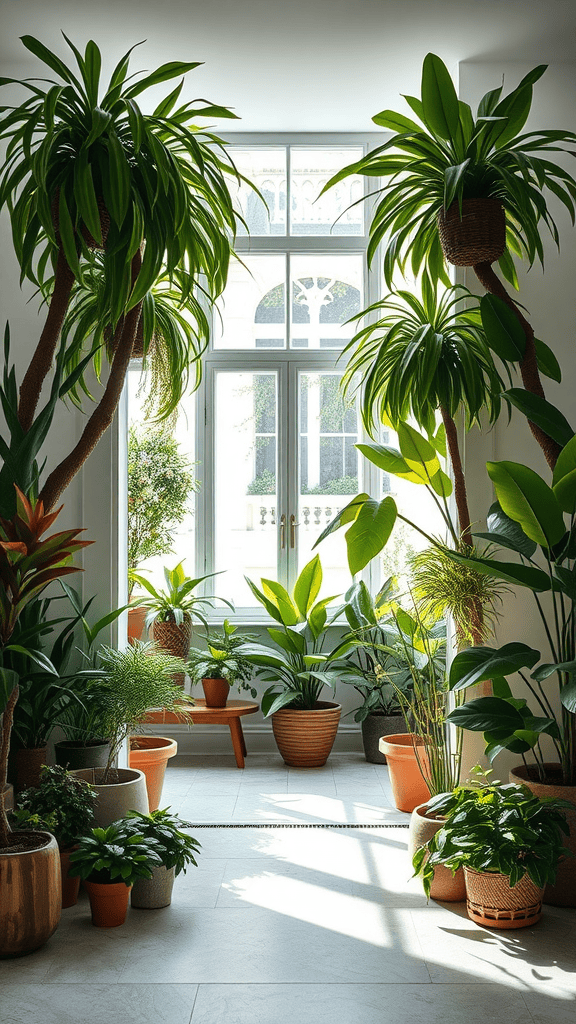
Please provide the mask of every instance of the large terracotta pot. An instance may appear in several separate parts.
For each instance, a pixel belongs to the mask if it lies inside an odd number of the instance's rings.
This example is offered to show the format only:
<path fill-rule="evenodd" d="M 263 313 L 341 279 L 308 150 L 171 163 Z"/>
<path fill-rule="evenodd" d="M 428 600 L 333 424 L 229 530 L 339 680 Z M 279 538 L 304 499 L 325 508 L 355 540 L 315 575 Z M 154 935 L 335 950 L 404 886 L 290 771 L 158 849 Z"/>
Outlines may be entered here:
<path fill-rule="evenodd" d="M 395 804 L 398 809 L 407 812 L 412 812 L 418 805 L 426 802 L 430 796 L 429 788 L 420 771 L 414 748 L 414 743 L 423 750 L 419 755 L 422 761 L 426 763 L 426 756 L 423 749 L 423 742 L 419 737 L 413 737 L 409 734 L 393 734 L 387 737 L 382 737 L 379 742 L 381 752 L 385 754 L 389 770 L 389 775 Z"/>
<path fill-rule="evenodd" d="M 206 707 L 217 708 L 222 708 L 226 706 L 227 701 L 230 689 L 230 686 L 227 680 L 223 678 L 203 678 L 201 682 L 206 702 Z"/>
<path fill-rule="evenodd" d="M 40 785 L 41 771 L 42 767 L 47 764 L 47 745 L 36 748 L 21 748 L 17 750 L 15 754 L 16 774 L 16 791 L 19 793 L 31 787 L 36 788 Z"/>
<path fill-rule="evenodd" d="M 371 713 L 361 723 L 361 728 L 364 751 L 366 760 L 371 763 L 386 764 L 386 756 L 379 750 L 379 741 L 381 737 L 406 732 L 406 726 L 402 715 L 383 715 Z"/>
<path fill-rule="evenodd" d="M 427 812 L 427 802 L 420 805 L 413 810 L 410 822 L 408 840 L 408 852 L 410 865 L 415 852 L 424 845 L 438 832 L 445 822 L 445 818 L 428 817 Z M 430 895 L 432 899 L 447 902 L 460 902 L 464 900 L 466 895 L 464 874 L 462 869 L 458 869 L 455 875 L 445 865 L 435 866 Z"/>
<path fill-rule="evenodd" d="M 490 197 L 463 199 L 461 213 L 457 200 L 450 206 L 446 213 L 442 211 L 438 218 L 439 235 L 443 251 L 447 261 L 454 265 L 470 267 L 483 262 L 493 263 L 501 257 L 506 247 L 506 230 L 504 210 L 500 200 Z"/>
<path fill-rule="evenodd" d="M 555 883 L 546 886 L 544 902 L 551 905 L 576 907 L 576 786 L 563 786 L 560 764 L 546 763 L 544 767 L 551 782 L 540 783 L 537 778 L 535 766 L 519 766 L 509 773 L 510 782 L 526 785 L 534 795 L 540 798 L 560 798 L 574 804 L 574 811 L 567 810 L 565 812 L 570 831 L 570 835 L 564 839 L 564 844 L 574 856 L 565 858 L 560 862 Z"/>
<path fill-rule="evenodd" d="M 89 768 L 74 771 L 72 774 L 92 784 L 96 792 L 97 796 L 94 807 L 94 826 L 105 828 L 114 821 L 125 816 L 128 810 L 136 810 L 147 814 L 149 809 L 146 780 L 143 772 L 132 768 L 115 769 L 111 775 L 112 781 L 106 784 L 101 783 L 102 770 Z"/>
<path fill-rule="evenodd" d="M 129 766 L 144 773 L 150 811 L 156 810 L 160 805 L 162 791 L 167 763 L 169 759 L 176 755 L 178 747 L 176 740 L 166 737 L 139 735 L 130 738 Z"/>
<path fill-rule="evenodd" d="M 536 886 L 526 873 L 514 887 L 509 886 L 509 876 L 491 872 L 480 873 L 466 866 L 464 870 L 466 885 L 467 907 L 468 916 L 478 924 L 490 928 L 506 930 L 532 926 L 540 920 L 542 909 L 542 900 L 544 889 Z"/>
<path fill-rule="evenodd" d="M 150 879 L 140 878 L 136 880 L 133 886 L 131 896 L 131 906 L 140 909 L 158 909 L 170 905 L 175 877 L 175 867 L 168 869 L 161 864 L 152 868 L 152 875 Z"/>
<path fill-rule="evenodd" d="M 68 874 L 70 866 L 70 855 L 77 847 L 75 846 L 67 849 L 60 849 L 61 875 L 62 897 L 62 909 L 66 909 L 76 904 L 78 899 L 80 884 L 80 876 L 71 876 Z"/>
<path fill-rule="evenodd" d="M 54 745 L 56 764 L 71 770 L 86 768 L 102 768 L 106 766 L 110 751 L 110 742 L 105 739 L 92 739 L 81 745 L 76 741 L 61 741 Z"/>
<path fill-rule="evenodd" d="M 293 767 L 319 767 L 325 764 L 334 743 L 341 713 L 341 705 L 337 703 L 318 701 L 314 709 L 308 710 L 281 709 L 272 715 L 272 728 L 281 756 L 286 764 Z"/>
<path fill-rule="evenodd" d="M 131 887 L 122 882 L 116 883 L 97 883 L 86 880 L 84 884 L 89 896 L 93 925 L 97 927 L 119 927 L 125 922 Z"/>
<path fill-rule="evenodd" d="M 15 957 L 30 953 L 43 946 L 57 928 L 61 914 L 61 878 L 59 849 L 55 838 L 47 832 L 27 832 L 17 832 L 18 841 L 26 841 L 26 837 L 33 837 L 37 842 L 29 848 L 21 850 L 11 849 L 0 851 L 0 958 Z"/>

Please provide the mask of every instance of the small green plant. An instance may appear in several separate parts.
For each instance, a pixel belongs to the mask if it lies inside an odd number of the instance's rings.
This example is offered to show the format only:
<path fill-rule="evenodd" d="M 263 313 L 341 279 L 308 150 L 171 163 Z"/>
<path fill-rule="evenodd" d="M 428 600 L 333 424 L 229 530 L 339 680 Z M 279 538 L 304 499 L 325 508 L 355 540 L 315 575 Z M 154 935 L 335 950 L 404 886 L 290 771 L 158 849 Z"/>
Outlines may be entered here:
<path fill-rule="evenodd" d="M 94 815 L 95 790 L 88 782 L 76 777 L 61 766 L 44 766 L 41 770 L 40 785 L 36 788 L 28 789 L 18 796 L 18 807 L 13 813 L 13 821 L 20 827 L 44 828 L 54 835 L 61 849 L 66 849 L 74 845 L 90 830 Z"/>
<path fill-rule="evenodd" d="M 147 627 L 155 621 L 174 623 L 180 626 L 186 619 L 198 618 L 208 631 L 208 623 L 204 613 L 205 608 L 215 608 L 214 601 L 221 601 L 234 611 L 234 606 L 226 599 L 213 596 L 198 596 L 192 592 L 207 579 L 220 573 L 211 573 L 195 579 L 186 578 L 182 561 L 172 570 L 164 569 L 167 590 L 156 589 L 145 577 L 134 573 L 133 580 L 146 590 L 149 596 L 138 600 L 139 605 L 149 609 L 146 621 Z"/>
<path fill-rule="evenodd" d="M 201 847 L 201 843 L 181 830 L 193 827 L 191 823 L 185 821 L 170 813 L 170 808 L 154 810 L 148 814 L 132 810 L 122 820 L 125 825 L 130 824 L 138 834 L 145 838 L 157 840 L 162 846 L 163 851 L 161 857 L 163 866 L 168 869 L 175 868 L 175 876 L 182 872 L 186 873 L 186 869 L 189 864 L 197 865 L 196 856 Z"/>
<path fill-rule="evenodd" d="M 526 786 L 488 781 L 490 773 L 477 766 L 473 769 L 476 779 L 471 787 L 458 786 L 453 792 L 441 794 L 428 801 L 428 816 L 446 816 L 446 823 L 423 847 L 416 851 L 413 859 L 414 873 L 421 878 L 428 898 L 435 866 L 443 864 L 455 873 L 459 867 L 466 866 L 478 872 L 495 872 L 509 876 L 510 887 L 514 886 L 526 872 L 538 888 L 554 881 L 560 856 L 571 855 L 562 843 L 569 830 L 563 810 L 574 806 L 563 800 L 537 798 Z"/>
<path fill-rule="evenodd" d="M 93 882 L 105 884 L 116 882 L 124 882 L 129 887 L 139 878 L 152 878 L 152 868 L 162 864 L 163 846 L 157 839 L 139 834 L 123 820 L 111 823 L 107 828 L 95 828 L 80 840 L 77 850 L 73 851 L 70 857 L 71 864 L 69 874 Z"/>
<path fill-rule="evenodd" d="M 253 634 L 238 633 L 236 628 L 226 618 L 221 632 L 213 631 L 207 635 L 207 650 L 191 648 L 188 658 L 188 671 L 194 684 L 199 683 L 204 678 L 224 678 L 232 686 L 237 686 L 239 691 L 248 690 L 255 699 L 258 691 L 250 684 L 254 669 L 250 661 L 237 650 L 244 644 L 256 640 Z"/>

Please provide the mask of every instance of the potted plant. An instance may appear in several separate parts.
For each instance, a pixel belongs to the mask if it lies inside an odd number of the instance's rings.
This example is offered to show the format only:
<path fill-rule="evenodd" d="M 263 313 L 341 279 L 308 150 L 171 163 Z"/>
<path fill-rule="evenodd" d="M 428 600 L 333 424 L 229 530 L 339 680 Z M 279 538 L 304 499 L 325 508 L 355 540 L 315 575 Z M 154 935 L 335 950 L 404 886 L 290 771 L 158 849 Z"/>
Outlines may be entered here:
<path fill-rule="evenodd" d="M 82 879 L 89 895 L 93 925 L 97 927 L 117 927 L 124 923 L 126 915 L 131 887 L 138 878 L 150 878 L 154 866 L 161 864 L 162 846 L 155 838 L 141 835 L 123 821 L 114 821 L 105 828 L 95 828 L 80 840 L 76 849 L 71 855 L 70 873 Z"/>
<path fill-rule="evenodd" d="M 201 844 L 181 829 L 192 828 L 191 824 L 170 813 L 170 808 L 153 810 L 148 815 L 133 811 L 129 812 L 123 822 L 131 822 L 137 832 L 145 838 L 156 839 L 161 845 L 162 849 L 160 854 L 162 863 L 153 867 L 151 879 L 141 878 L 135 881 L 131 895 L 131 906 L 144 909 L 156 909 L 170 905 L 175 877 L 186 869 L 189 864 L 197 865 L 196 857 Z"/>
<path fill-rule="evenodd" d="M 286 764 L 297 767 L 316 767 L 325 764 L 334 743 L 341 711 L 341 704 L 318 700 L 325 684 L 333 687 L 344 671 L 351 675 L 355 672 L 342 656 L 348 648 L 340 643 L 330 652 L 324 652 L 328 627 L 343 609 L 337 609 L 329 621 L 326 608 L 334 598 L 330 597 L 317 601 L 322 581 L 320 558 L 316 555 L 301 571 L 291 596 L 282 585 L 274 581 L 261 579 L 261 591 L 251 580 L 247 582 L 256 598 L 280 627 L 269 627 L 267 631 L 275 647 L 253 642 L 242 645 L 238 650 L 251 663 L 264 671 L 260 673 L 262 680 L 273 683 L 262 696 L 261 705 L 264 716 L 272 718 L 273 732 L 281 754 Z"/>
<path fill-rule="evenodd" d="M 254 669 L 252 663 L 244 656 L 238 652 L 238 648 L 247 643 L 253 642 L 255 638 L 253 634 L 238 633 L 237 628 L 225 619 L 222 631 L 212 631 L 207 634 L 207 650 L 191 648 L 188 658 L 188 669 L 192 684 L 202 683 L 207 707 L 225 707 L 230 687 L 236 685 L 239 691 L 248 690 L 254 699 L 257 695 L 257 691 L 251 684 Z"/>
<path fill-rule="evenodd" d="M 563 843 L 568 830 L 562 810 L 568 805 L 563 800 L 540 800 L 523 785 L 490 783 L 487 774 L 478 765 L 474 770 L 479 780 L 473 787 L 458 787 L 452 792 L 438 795 L 429 802 L 430 812 L 446 816 L 445 824 L 413 857 L 414 872 L 421 877 L 428 897 L 435 867 L 441 864 L 454 872 L 462 866 L 465 874 L 468 916 L 479 924 L 490 928 L 505 929 L 532 926 L 540 919 L 544 886 L 555 878 L 559 860 L 566 853 Z"/>
<path fill-rule="evenodd" d="M 182 661 L 164 652 L 151 643 L 136 642 L 121 651 L 103 646 L 98 652 L 96 668 L 84 670 L 80 675 L 86 680 L 88 692 L 99 707 L 106 733 L 110 740 L 110 752 L 106 766 L 102 769 L 85 769 L 75 773 L 94 784 L 98 798 L 95 810 L 95 823 L 104 826 L 122 817 L 129 809 L 149 811 L 148 785 L 161 787 L 164 773 L 158 779 L 158 765 L 154 756 L 150 783 L 142 769 L 113 767 L 123 744 L 130 734 L 135 732 L 147 711 L 153 708 L 162 708 L 177 714 L 186 722 L 186 707 L 194 702 L 173 681 L 172 676 L 186 667 Z M 171 754 L 166 750 L 163 767 Z M 154 803 L 157 796 L 151 789 L 151 798 Z M 174 743 L 170 739 L 160 738 L 169 744 Z"/>
<path fill-rule="evenodd" d="M 0 518 L 0 588 L 3 598 L 0 603 L 0 709 L 3 713 L 0 739 L 0 876 L 3 880 L 3 896 L 0 905 L 0 956 L 22 955 L 42 946 L 56 929 L 61 913 L 60 863 L 56 841 L 52 835 L 42 832 L 12 833 L 5 813 L 4 796 L 13 715 L 19 692 L 17 671 L 5 666 L 5 659 L 13 654 L 28 653 L 29 658 L 48 671 L 57 672 L 46 657 L 34 649 L 36 635 L 33 628 L 28 638 L 29 648 L 9 643 L 23 609 L 52 581 L 77 570 L 70 563 L 75 552 L 89 542 L 77 540 L 79 530 L 70 530 L 43 536 L 56 519 L 58 512 L 46 515 L 41 500 L 31 501 L 16 487 L 17 511 L 11 520 Z"/>
<path fill-rule="evenodd" d="M 233 610 L 233 606 L 225 599 L 212 596 L 200 596 L 192 592 L 207 579 L 219 574 L 214 572 L 195 579 L 186 577 L 182 561 L 172 570 L 164 568 L 166 590 L 156 589 L 151 582 L 140 574 L 132 573 L 132 579 L 147 592 L 149 596 L 139 599 L 140 606 L 147 608 L 146 626 L 152 626 L 152 636 L 158 646 L 176 657 L 186 659 L 190 647 L 193 618 L 199 619 L 208 630 L 205 609 L 214 607 L 214 601 L 222 601 Z M 182 674 L 181 680 L 182 686 L 184 678 Z"/>
<path fill-rule="evenodd" d="M 73 906 L 77 901 L 80 879 L 69 877 L 70 855 L 81 837 L 91 829 L 94 815 L 93 809 L 96 796 L 90 784 L 72 775 L 63 766 L 45 766 L 41 769 L 40 786 L 25 791 L 18 796 L 18 807 L 12 816 L 18 828 L 26 827 L 39 828 L 52 833 L 56 839 L 60 853 L 62 886 L 62 909 Z"/>

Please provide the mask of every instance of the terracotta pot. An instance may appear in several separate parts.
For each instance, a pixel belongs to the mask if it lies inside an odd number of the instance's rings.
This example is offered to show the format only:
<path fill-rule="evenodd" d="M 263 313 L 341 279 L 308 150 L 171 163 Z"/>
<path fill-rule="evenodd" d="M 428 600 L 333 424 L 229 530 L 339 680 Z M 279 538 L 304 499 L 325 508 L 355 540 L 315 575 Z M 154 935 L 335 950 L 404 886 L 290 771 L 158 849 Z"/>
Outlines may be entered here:
<path fill-rule="evenodd" d="M 410 865 L 415 852 L 424 845 L 438 832 L 445 822 L 445 818 L 435 818 L 427 816 L 427 802 L 420 805 L 413 810 L 410 822 L 408 840 L 408 852 Z M 439 865 L 435 868 L 430 894 L 432 899 L 447 902 L 460 902 L 464 900 L 466 895 L 464 874 L 462 869 L 458 869 L 455 875 L 446 866 Z"/>
<path fill-rule="evenodd" d="M 47 832 L 17 832 L 19 842 L 25 837 L 34 837 L 38 844 L 23 850 L 3 849 L 0 853 L 0 958 L 15 957 L 30 953 L 44 945 L 57 928 L 61 914 L 61 879 L 59 850 L 55 838 Z"/>
<path fill-rule="evenodd" d="M 227 680 L 222 678 L 203 678 L 201 681 L 207 707 L 216 708 L 222 708 L 226 706 L 227 701 L 230 689 L 230 686 Z"/>
<path fill-rule="evenodd" d="M 514 887 L 509 886 L 509 876 L 491 872 L 479 873 L 465 865 L 464 871 L 466 885 L 467 909 L 469 918 L 482 926 L 496 929 L 505 930 L 532 926 L 540 920 L 542 909 L 542 900 L 544 889 L 536 886 L 526 873 Z"/>
<path fill-rule="evenodd" d="M 148 879 L 143 878 L 137 879 L 133 886 L 131 896 L 131 906 L 140 909 L 158 909 L 170 905 L 175 877 L 175 867 L 168 869 L 161 865 L 152 868 L 152 878 Z"/>
<path fill-rule="evenodd" d="M 575 856 L 563 858 L 559 865 L 555 883 L 546 886 L 544 902 L 551 905 L 576 907 L 576 786 L 564 786 L 561 781 L 562 777 L 559 764 L 548 763 L 544 766 L 550 781 L 546 783 L 537 782 L 535 766 L 519 766 L 509 773 L 509 781 L 526 785 L 534 795 L 540 798 L 558 798 L 566 800 L 575 805 L 573 811 L 568 810 L 564 812 L 570 829 L 570 835 L 564 838 L 564 844 Z"/>
<path fill-rule="evenodd" d="M 78 899 L 80 884 L 80 876 L 70 876 L 68 873 L 70 865 L 70 855 L 77 846 L 66 849 L 60 849 L 61 875 L 62 897 L 62 909 L 66 909 L 76 904 Z"/>
<path fill-rule="evenodd" d="M 445 213 L 441 212 L 438 218 L 439 235 L 443 251 L 447 261 L 454 265 L 470 267 L 482 262 L 493 263 L 501 257 L 506 247 L 506 229 L 504 208 L 499 200 L 491 197 L 465 199 L 462 203 L 462 213 L 456 200 Z"/>
<path fill-rule="evenodd" d="M 430 796 L 429 788 L 420 771 L 413 744 L 423 748 L 423 741 L 418 737 L 413 737 L 409 734 L 394 734 L 387 737 L 382 737 L 379 744 L 381 752 L 386 755 L 389 771 L 389 775 L 396 807 L 400 810 L 407 812 L 413 811 L 418 805 L 426 802 Z M 423 749 L 419 756 L 426 764 L 426 756 Z"/>
<path fill-rule="evenodd" d="M 364 751 L 366 760 L 371 763 L 386 764 L 386 757 L 379 749 L 379 741 L 381 737 L 406 731 L 406 726 L 402 715 L 393 715 L 389 716 L 371 713 L 361 723 L 361 728 Z"/>
<path fill-rule="evenodd" d="M 15 754 L 16 776 L 16 782 L 15 786 L 17 793 L 19 793 L 30 787 L 37 788 L 40 784 L 41 769 L 47 762 L 47 745 L 36 748 L 21 748 L 17 750 Z"/>
<path fill-rule="evenodd" d="M 54 745 L 56 764 L 71 770 L 86 768 L 102 768 L 106 766 L 110 751 L 110 742 L 105 739 L 92 739 L 81 745 L 76 740 L 59 742 Z"/>
<path fill-rule="evenodd" d="M 186 660 L 190 647 L 192 631 L 192 621 L 188 615 L 180 625 L 174 623 L 155 620 L 152 626 L 152 635 L 153 639 L 161 649 L 174 656 Z M 172 678 L 175 683 L 183 688 L 185 680 L 184 673 L 175 673 Z"/>
<path fill-rule="evenodd" d="M 122 882 L 116 883 L 98 883 L 85 880 L 84 885 L 88 893 L 92 915 L 92 924 L 97 927 L 117 927 L 123 924 L 126 917 L 131 887 Z"/>
<path fill-rule="evenodd" d="M 176 755 L 178 747 L 176 740 L 166 737 L 139 735 L 130 738 L 129 766 L 144 773 L 150 812 L 159 808 L 166 769 L 168 760 Z"/>
<path fill-rule="evenodd" d="M 148 609 L 145 607 L 135 606 L 128 609 L 127 637 L 130 644 L 134 644 L 135 641 L 142 640 L 145 635 L 145 622 Z"/>
<path fill-rule="evenodd" d="M 72 774 L 89 782 L 94 786 L 97 796 L 94 807 L 94 825 L 98 827 L 106 827 L 114 821 L 125 816 L 128 810 L 136 810 L 147 814 L 149 810 L 145 775 L 142 771 L 131 768 L 114 769 L 110 777 L 112 781 L 106 784 L 101 783 L 102 769 L 87 769 L 75 770 Z"/>
<path fill-rule="evenodd" d="M 281 756 L 287 765 L 295 767 L 319 767 L 325 764 L 334 743 L 341 713 L 341 704 L 319 701 L 313 710 L 296 710 L 288 708 L 281 709 L 272 715 L 272 728 Z"/>

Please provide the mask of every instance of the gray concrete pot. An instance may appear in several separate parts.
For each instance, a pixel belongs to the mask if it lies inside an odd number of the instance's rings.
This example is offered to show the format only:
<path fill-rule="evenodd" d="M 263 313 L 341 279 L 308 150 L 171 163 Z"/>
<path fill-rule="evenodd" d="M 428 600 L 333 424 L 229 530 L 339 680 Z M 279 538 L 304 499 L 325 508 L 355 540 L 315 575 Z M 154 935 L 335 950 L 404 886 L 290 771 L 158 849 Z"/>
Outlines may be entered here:
<path fill-rule="evenodd" d="M 389 716 L 374 714 L 370 714 L 362 721 L 361 726 L 365 757 L 368 762 L 380 764 L 386 764 L 386 756 L 378 750 L 379 739 L 384 736 L 408 732 L 402 715 Z"/>
<path fill-rule="evenodd" d="M 134 883 L 131 894 L 131 906 L 140 909 L 158 909 L 170 905 L 175 876 L 175 867 L 169 868 L 160 865 L 153 868 L 152 879 L 137 879 Z"/>
<path fill-rule="evenodd" d="M 94 812 L 94 826 L 105 828 L 114 821 L 125 816 L 128 810 L 135 810 L 145 813 L 149 813 L 149 807 L 145 777 L 143 772 L 135 769 L 126 768 L 114 769 L 111 773 L 111 781 L 105 784 L 101 784 L 102 769 L 90 768 L 75 770 L 72 774 L 87 781 L 93 785 L 97 795 Z"/>

